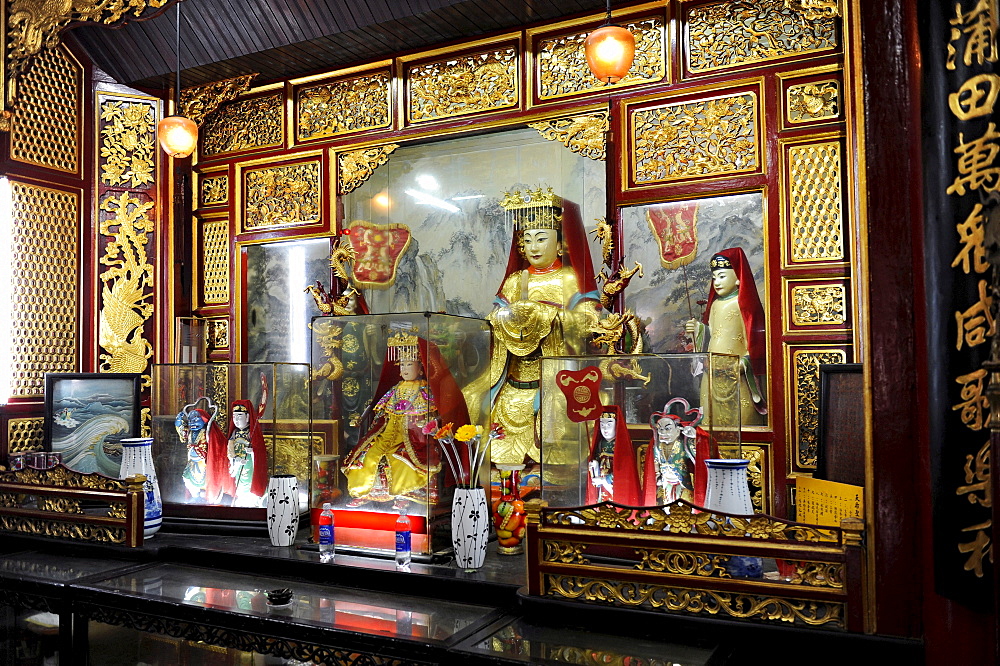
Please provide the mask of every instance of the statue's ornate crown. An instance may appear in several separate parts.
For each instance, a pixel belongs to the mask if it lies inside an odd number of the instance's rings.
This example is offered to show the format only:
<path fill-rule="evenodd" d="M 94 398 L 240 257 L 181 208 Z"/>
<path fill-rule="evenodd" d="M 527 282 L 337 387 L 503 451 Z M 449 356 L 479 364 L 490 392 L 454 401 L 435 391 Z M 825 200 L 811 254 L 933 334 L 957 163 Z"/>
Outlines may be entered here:
<path fill-rule="evenodd" d="M 712 270 L 728 268 L 732 270 L 733 266 L 729 259 L 723 255 L 718 254 L 713 256 L 710 262 L 710 269 Z"/>
<path fill-rule="evenodd" d="M 398 361 L 415 361 L 419 360 L 418 347 L 418 338 L 416 334 L 411 331 L 401 329 L 390 335 L 387 341 L 389 360 Z"/>
<path fill-rule="evenodd" d="M 545 190 L 539 188 L 535 190 L 514 190 L 506 193 L 500 204 L 507 211 L 508 219 L 514 223 L 516 232 L 532 229 L 561 229 L 563 199 L 553 193 L 552 187 Z"/>

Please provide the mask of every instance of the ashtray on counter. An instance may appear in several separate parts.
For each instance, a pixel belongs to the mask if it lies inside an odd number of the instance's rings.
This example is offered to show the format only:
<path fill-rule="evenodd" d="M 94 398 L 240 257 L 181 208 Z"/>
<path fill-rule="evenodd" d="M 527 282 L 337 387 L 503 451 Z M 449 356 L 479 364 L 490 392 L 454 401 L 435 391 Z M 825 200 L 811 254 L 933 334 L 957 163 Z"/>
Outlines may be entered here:
<path fill-rule="evenodd" d="M 290 606 L 292 602 L 293 593 L 291 589 L 287 588 L 280 588 L 278 589 L 270 590 L 266 591 L 267 605 L 272 608 L 284 608 Z"/>

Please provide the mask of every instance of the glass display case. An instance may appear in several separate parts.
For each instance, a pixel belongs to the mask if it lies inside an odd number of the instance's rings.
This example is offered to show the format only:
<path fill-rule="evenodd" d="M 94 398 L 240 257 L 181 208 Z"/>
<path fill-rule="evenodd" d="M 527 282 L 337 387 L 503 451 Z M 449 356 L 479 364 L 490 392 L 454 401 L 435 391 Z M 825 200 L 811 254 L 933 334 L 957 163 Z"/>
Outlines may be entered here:
<path fill-rule="evenodd" d="M 552 506 L 580 506 L 608 500 L 631 506 L 661 505 L 681 498 L 699 505 L 704 500 L 707 476 L 704 460 L 719 457 L 719 445 L 739 451 L 741 423 L 741 358 L 731 355 L 708 353 L 550 357 L 542 358 L 540 391 L 541 497 Z"/>
<path fill-rule="evenodd" d="M 164 505 L 164 521 L 179 517 L 240 521 L 264 521 L 264 497 L 269 477 L 275 474 L 294 474 L 298 479 L 300 511 L 308 510 L 312 455 L 328 453 L 329 443 L 314 434 L 308 363 L 256 363 L 242 364 L 212 363 L 208 364 L 161 364 L 152 366 L 151 411 L 154 461 Z"/>
<path fill-rule="evenodd" d="M 385 554 L 394 549 L 396 517 L 403 511 L 410 517 L 413 556 L 424 557 L 447 550 L 450 545 L 449 507 L 456 478 L 470 475 L 468 458 L 463 458 L 460 472 L 433 435 L 450 422 L 455 432 L 463 425 L 489 426 L 489 409 L 483 409 L 487 396 L 491 338 L 489 324 L 482 319 L 430 313 L 314 317 L 311 325 L 314 411 L 320 418 L 339 420 L 339 470 L 335 477 L 339 494 L 327 489 L 334 502 L 337 548 Z"/>

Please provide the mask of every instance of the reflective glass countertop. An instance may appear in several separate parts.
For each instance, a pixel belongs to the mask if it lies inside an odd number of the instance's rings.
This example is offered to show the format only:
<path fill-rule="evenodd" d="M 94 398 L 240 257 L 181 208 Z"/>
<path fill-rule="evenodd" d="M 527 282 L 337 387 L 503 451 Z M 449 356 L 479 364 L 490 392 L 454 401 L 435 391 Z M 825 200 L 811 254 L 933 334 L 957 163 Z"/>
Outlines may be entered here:
<path fill-rule="evenodd" d="M 217 610 L 224 612 L 266 618 L 308 626 L 420 641 L 426 643 L 450 643 L 457 634 L 474 625 L 479 626 L 499 613 L 491 606 L 442 601 L 411 596 L 336 587 L 305 582 L 241 574 L 178 564 L 159 564 L 86 585 L 88 589 L 143 599 Z M 293 601 L 284 608 L 269 605 L 266 591 L 290 587 Z"/>
<path fill-rule="evenodd" d="M 100 574 L 104 574 L 136 565 L 131 562 L 117 560 L 80 557 L 67 557 L 63 555 L 32 551 L 12 553 L 0 556 L 0 578 L 9 578 L 34 582 L 59 584 L 68 583 Z"/>

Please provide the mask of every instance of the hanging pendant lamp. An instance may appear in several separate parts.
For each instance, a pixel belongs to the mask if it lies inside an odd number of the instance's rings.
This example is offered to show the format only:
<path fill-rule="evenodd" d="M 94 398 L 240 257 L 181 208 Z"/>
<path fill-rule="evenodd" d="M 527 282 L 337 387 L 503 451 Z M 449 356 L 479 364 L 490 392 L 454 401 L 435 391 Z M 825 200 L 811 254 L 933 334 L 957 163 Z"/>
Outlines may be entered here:
<path fill-rule="evenodd" d="M 175 115 L 164 118 L 157 124 L 157 134 L 160 146 L 172 158 L 186 158 L 196 149 L 198 138 L 198 125 L 192 120 L 180 115 L 180 2 L 176 3 L 176 35 L 175 44 L 176 66 L 175 91 Z"/>
<path fill-rule="evenodd" d="M 634 36 L 627 28 L 611 24 L 611 0 L 607 0 L 607 16 L 605 24 L 591 33 L 585 41 L 585 55 L 589 68 L 596 78 L 609 84 L 615 83 L 628 74 L 634 60 L 635 44 Z"/>

